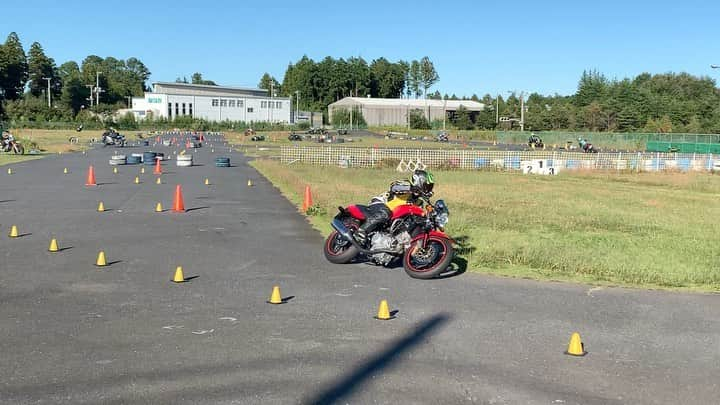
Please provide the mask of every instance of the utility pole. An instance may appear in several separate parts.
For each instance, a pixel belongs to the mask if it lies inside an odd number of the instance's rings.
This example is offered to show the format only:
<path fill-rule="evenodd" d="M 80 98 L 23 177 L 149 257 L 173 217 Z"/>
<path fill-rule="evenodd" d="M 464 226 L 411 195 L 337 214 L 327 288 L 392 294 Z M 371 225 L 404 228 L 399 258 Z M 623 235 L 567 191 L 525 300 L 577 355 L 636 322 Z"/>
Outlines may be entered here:
<path fill-rule="evenodd" d="M 498 92 L 496 99 L 496 124 L 499 124 L 499 99 L 500 95 Z"/>
<path fill-rule="evenodd" d="M 51 108 L 51 78 L 47 78 L 43 77 L 43 79 L 47 81 L 48 86 L 47 87 L 48 109 L 49 108 Z"/>
<path fill-rule="evenodd" d="M 446 106 L 447 100 L 442 100 L 444 101 L 443 106 L 443 132 L 446 128 L 446 122 L 447 110 Z"/>
<path fill-rule="evenodd" d="M 99 85 L 99 75 L 103 73 L 102 72 L 98 72 L 100 71 L 96 72 L 96 84 L 95 88 L 96 94 L 96 105 L 99 105 L 99 96 L 101 91 L 102 91 Z"/>
<path fill-rule="evenodd" d="M 93 105 L 93 92 L 94 86 L 92 85 L 86 85 L 86 87 L 88 87 L 90 91 L 90 93 L 88 99 L 90 102 L 90 107 L 94 106 Z"/>
<path fill-rule="evenodd" d="M 295 91 L 296 95 L 296 110 L 295 119 L 295 123 L 297 123 L 299 114 L 299 97 L 300 91 L 298 90 Z"/>
<path fill-rule="evenodd" d="M 525 131 L 524 130 L 524 102 L 523 95 L 524 97 L 524 92 L 521 92 L 520 95 L 520 103 L 521 113 L 520 124 L 521 132 Z"/>

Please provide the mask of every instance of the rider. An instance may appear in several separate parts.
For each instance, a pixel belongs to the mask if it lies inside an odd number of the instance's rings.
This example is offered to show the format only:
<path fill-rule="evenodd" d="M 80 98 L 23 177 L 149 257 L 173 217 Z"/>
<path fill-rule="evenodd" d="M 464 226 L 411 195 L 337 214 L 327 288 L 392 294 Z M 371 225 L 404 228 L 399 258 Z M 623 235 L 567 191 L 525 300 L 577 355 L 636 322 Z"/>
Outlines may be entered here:
<path fill-rule="evenodd" d="M 9 147 L 10 144 L 14 139 L 13 135 L 8 131 L 3 131 L 1 137 L 0 147 L 1 145 L 3 150 L 5 150 L 5 148 Z"/>
<path fill-rule="evenodd" d="M 582 150 L 585 150 L 587 146 L 588 142 L 583 138 L 579 137 L 578 140 L 579 145 Z"/>
<path fill-rule="evenodd" d="M 365 221 L 359 228 L 356 234 L 357 239 L 361 242 L 365 241 L 367 234 L 373 231 L 379 226 L 389 220 L 394 209 L 403 204 L 416 204 L 420 202 L 420 197 L 431 197 L 434 184 L 434 180 L 431 173 L 424 170 L 416 169 L 409 180 L 399 180 L 392 182 L 388 191 L 373 198 L 367 208 L 367 217 Z"/>

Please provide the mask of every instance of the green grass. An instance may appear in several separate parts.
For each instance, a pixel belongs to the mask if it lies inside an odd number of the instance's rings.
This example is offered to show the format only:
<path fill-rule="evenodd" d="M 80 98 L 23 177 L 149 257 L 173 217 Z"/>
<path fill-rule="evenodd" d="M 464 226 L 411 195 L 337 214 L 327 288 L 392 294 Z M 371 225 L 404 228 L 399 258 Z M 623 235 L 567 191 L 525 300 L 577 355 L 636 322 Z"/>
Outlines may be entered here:
<path fill-rule="evenodd" d="M 554 177 L 531 177 L 513 173 L 436 171 L 436 197 L 445 199 L 452 211 L 448 232 L 462 243 L 460 252 L 468 262 L 468 270 L 493 274 L 549 280 L 578 281 L 593 284 L 710 291 L 720 291 L 720 250 L 717 243 L 720 230 L 719 177 L 705 174 L 566 174 Z M 253 164 L 295 204 L 300 205 L 304 186 L 310 184 L 317 210 L 308 220 L 324 234 L 330 231 L 329 223 L 338 205 L 367 202 L 370 197 L 383 191 L 400 174 L 390 169 L 347 169 L 298 165 L 286 166 L 274 161 L 256 160 Z"/>
<path fill-rule="evenodd" d="M 0 154 L 0 166 L 10 164 L 21 162 L 23 161 L 37 159 L 42 157 L 44 155 L 24 155 L 4 154 Z"/>

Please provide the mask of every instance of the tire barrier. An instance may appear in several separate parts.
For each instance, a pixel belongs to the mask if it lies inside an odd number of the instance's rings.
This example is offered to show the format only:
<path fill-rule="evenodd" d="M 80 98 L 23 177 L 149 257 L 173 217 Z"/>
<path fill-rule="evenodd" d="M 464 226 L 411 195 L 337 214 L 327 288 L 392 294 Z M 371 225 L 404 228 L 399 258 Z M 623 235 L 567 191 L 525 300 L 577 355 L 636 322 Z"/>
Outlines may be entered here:
<path fill-rule="evenodd" d="M 156 158 L 160 158 L 160 160 L 166 160 L 166 158 L 163 152 L 156 152 Z"/>
<path fill-rule="evenodd" d="M 215 159 L 215 166 L 218 167 L 230 167 L 230 158 L 226 157 L 219 157 Z"/>
<path fill-rule="evenodd" d="M 142 156 L 137 156 L 137 154 L 130 155 L 132 156 L 127 157 L 126 164 L 130 165 L 139 164 L 142 162 Z"/>
<path fill-rule="evenodd" d="M 109 163 L 111 165 L 125 165 L 127 161 L 127 157 L 124 155 L 115 155 L 110 158 Z"/>
<path fill-rule="evenodd" d="M 191 155 L 178 155 L 176 159 L 176 166 L 181 167 L 189 167 L 193 165 L 193 156 Z"/>

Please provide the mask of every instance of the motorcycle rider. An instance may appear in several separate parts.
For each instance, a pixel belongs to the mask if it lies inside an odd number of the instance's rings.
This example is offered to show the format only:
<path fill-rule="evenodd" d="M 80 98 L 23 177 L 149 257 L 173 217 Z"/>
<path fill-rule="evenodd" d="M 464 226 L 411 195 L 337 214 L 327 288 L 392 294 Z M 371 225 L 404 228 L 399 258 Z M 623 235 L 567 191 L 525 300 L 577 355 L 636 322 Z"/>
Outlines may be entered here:
<path fill-rule="evenodd" d="M 581 150 L 585 151 L 587 147 L 588 141 L 583 138 L 579 137 L 578 140 L 579 145 Z"/>
<path fill-rule="evenodd" d="M 416 204 L 420 202 L 420 197 L 431 197 L 434 184 L 434 180 L 431 173 L 424 170 L 416 169 L 409 180 L 397 180 L 392 182 L 388 191 L 372 198 L 371 202 L 367 207 L 367 213 L 365 222 L 361 225 L 355 234 L 356 238 L 360 243 L 364 243 L 368 234 L 390 219 L 393 210 L 397 207 L 404 204 Z"/>
<path fill-rule="evenodd" d="M 3 131 L 1 137 L 0 146 L 3 151 L 8 151 L 11 143 L 14 139 L 13 135 L 8 131 Z"/>

